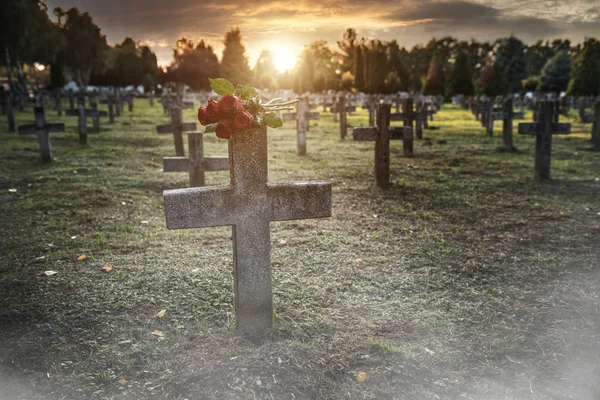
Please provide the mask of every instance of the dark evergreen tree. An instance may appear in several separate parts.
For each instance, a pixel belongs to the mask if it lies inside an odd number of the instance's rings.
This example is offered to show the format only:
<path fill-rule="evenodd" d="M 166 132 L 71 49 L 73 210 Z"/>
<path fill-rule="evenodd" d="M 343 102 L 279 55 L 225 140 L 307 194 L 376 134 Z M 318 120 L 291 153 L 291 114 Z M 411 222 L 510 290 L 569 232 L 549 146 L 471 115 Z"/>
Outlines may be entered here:
<path fill-rule="evenodd" d="M 245 47 L 242 43 L 242 37 L 239 27 L 231 30 L 225 35 L 224 45 L 225 45 L 221 62 L 220 69 L 221 76 L 227 79 L 235 85 L 247 85 L 251 83 L 252 79 L 252 73 L 249 67 L 247 58 L 245 52 L 246 51 Z"/>
<path fill-rule="evenodd" d="M 600 95 L 600 41 L 593 38 L 589 38 L 585 40 L 582 50 L 576 58 L 574 62 L 571 77 L 568 88 L 568 94 L 577 96 Z"/>
<path fill-rule="evenodd" d="M 496 64 L 502 69 L 503 75 L 506 79 L 508 92 L 511 93 L 518 92 L 521 88 L 521 83 L 522 79 L 526 78 L 527 74 L 526 47 L 521 40 L 518 39 L 511 35 L 508 39 L 502 39 L 497 41 L 496 60 Z"/>
<path fill-rule="evenodd" d="M 571 67 L 571 58 L 565 53 L 559 53 L 548 61 L 542 70 L 538 90 L 544 92 L 555 92 L 559 93 L 566 90 L 570 81 Z"/>
<path fill-rule="evenodd" d="M 428 95 L 439 95 L 444 93 L 445 77 L 443 68 L 443 64 L 441 58 L 436 54 L 433 58 L 431 62 L 425 83 L 423 90 L 423 94 Z"/>
<path fill-rule="evenodd" d="M 474 94 L 474 87 L 472 79 L 472 74 L 469 68 L 469 57 L 466 52 L 462 51 L 457 56 L 448 77 L 446 89 L 446 96 L 450 97 L 461 94 L 464 95 L 469 96 Z"/>

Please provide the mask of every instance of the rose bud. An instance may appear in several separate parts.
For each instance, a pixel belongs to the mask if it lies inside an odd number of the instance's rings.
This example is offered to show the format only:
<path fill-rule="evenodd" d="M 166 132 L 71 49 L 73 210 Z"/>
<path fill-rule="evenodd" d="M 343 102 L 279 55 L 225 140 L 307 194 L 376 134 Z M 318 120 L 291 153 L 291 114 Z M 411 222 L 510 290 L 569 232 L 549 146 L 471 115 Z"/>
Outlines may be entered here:
<path fill-rule="evenodd" d="M 198 120 L 201 124 L 205 126 L 211 122 L 208 122 L 208 118 L 207 109 L 203 107 L 199 107 L 201 108 L 198 108 Z"/>
<path fill-rule="evenodd" d="M 254 117 L 248 112 L 244 111 L 240 111 L 235 114 L 234 123 L 234 127 L 238 130 L 246 130 L 251 128 Z"/>
<path fill-rule="evenodd" d="M 237 111 L 243 111 L 244 107 L 242 102 L 240 98 L 230 95 L 225 95 L 217 104 L 217 113 L 218 119 L 223 119 L 233 115 Z"/>
<path fill-rule="evenodd" d="M 224 120 L 219 121 L 215 131 L 218 138 L 225 139 L 229 139 L 232 132 L 233 132 L 234 128 L 233 121 L 228 119 L 224 119 Z"/>
<path fill-rule="evenodd" d="M 211 99 L 209 99 L 208 104 L 206 108 L 207 119 L 207 123 L 210 124 L 218 122 L 217 113 L 217 104 L 218 104 L 215 100 Z"/>

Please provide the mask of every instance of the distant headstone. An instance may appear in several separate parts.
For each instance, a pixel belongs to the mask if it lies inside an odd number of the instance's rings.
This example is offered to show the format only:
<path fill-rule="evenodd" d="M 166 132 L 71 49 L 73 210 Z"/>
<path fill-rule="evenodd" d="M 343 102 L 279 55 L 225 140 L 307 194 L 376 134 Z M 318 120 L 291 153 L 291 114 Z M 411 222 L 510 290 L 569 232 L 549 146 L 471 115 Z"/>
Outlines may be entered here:
<path fill-rule="evenodd" d="M 554 123 L 553 120 L 554 105 L 552 101 L 541 101 L 538 111 L 538 121 L 533 123 L 518 123 L 519 134 L 532 135 L 536 136 L 535 173 L 536 180 L 546 180 L 550 179 L 551 150 L 552 140 L 552 135 L 557 134 L 569 134 L 571 130 L 571 124 L 567 123 Z"/>
<path fill-rule="evenodd" d="M 156 126 L 156 132 L 159 134 L 173 134 L 176 154 L 177 156 L 181 157 L 185 156 L 183 140 L 183 132 L 194 131 L 198 128 L 196 122 L 186 123 L 183 122 L 182 109 L 177 106 L 171 107 L 171 123 L 166 125 L 160 125 Z"/>
<path fill-rule="evenodd" d="M 35 124 L 21 125 L 19 127 L 19 134 L 35 134 L 37 135 L 40 147 L 40 154 L 42 162 L 48 162 L 52 161 L 52 156 L 49 137 L 49 133 L 54 132 L 65 132 L 65 124 L 59 123 L 48 124 L 45 120 L 45 113 L 43 107 L 35 107 L 34 110 Z"/>
<path fill-rule="evenodd" d="M 229 161 L 227 156 L 204 156 L 203 147 L 203 132 L 190 132 L 188 135 L 188 151 L 189 157 L 163 157 L 163 172 L 189 172 L 189 177 L 190 187 L 200 187 L 205 186 L 205 172 L 218 171 L 225 171 L 229 169 Z"/>
<path fill-rule="evenodd" d="M 390 177 L 390 140 L 403 140 L 404 155 L 410 158 L 413 154 L 413 141 L 412 128 L 408 126 L 402 127 L 390 127 L 390 115 L 391 105 L 387 104 L 382 104 L 378 106 L 377 115 L 377 127 L 362 127 L 353 129 L 353 140 L 358 141 L 375 141 L 375 176 L 376 184 L 382 188 L 388 188 L 390 185 L 389 175 Z"/>
<path fill-rule="evenodd" d="M 307 96 L 303 96 L 297 104 L 297 112 L 293 113 L 283 113 L 282 116 L 283 121 L 287 121 L 296 120 L 297 124 L 297 154 L 301 156 L 306 155 L 306 134 L 308 130 L 308 126 L 311 120 L 317 120 L 321 118 L 319 112 L 309 112 L 309 99 Z"/>
<path fill-rule="evenodd" d="M 183 229 L 229 225 L 233 226 L 234 296 L 237 329 L 253 338 L 260 339 L 271 330 L 273 321 L 272 284 L 271 278 L 269 222 L 276 221 L 330 217 L 331 213 L 331 185 L 321 182 L 307 182 L 283 184 L 269 184 L 267 161 L 267 131 L 265 127 L 233 135 L 229 140 L 229 153 L 231 182 L 230 186 L 190 188 L 164 191 L 164 198 L 167 229 Z"/>

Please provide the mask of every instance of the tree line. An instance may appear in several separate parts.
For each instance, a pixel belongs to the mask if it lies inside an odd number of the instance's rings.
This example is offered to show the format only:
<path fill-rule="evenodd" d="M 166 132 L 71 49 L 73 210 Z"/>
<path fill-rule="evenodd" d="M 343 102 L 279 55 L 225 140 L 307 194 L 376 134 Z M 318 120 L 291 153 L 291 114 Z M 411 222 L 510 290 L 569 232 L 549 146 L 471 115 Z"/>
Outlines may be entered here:
<path fill-rule="evenodd" d="M 110 47 L 89 13 L 81 13 L 77 8 L 52 10 L 58 22 L 51 21 L 44 0 L 3 0 L 0 9 L 0 47 L 4 49 L 3 61 L 9 75 L 16 69 L 18 80 L 23 80 L 22 65 L 42 64 L 49 67 L 51 86 L 63 86 L 67 75 L 81 84 L 108 85 L 112 86 L 143 85 L 148 89 L 159 83 L 181 82 L 196 90 L 209 90 L 208 77 L 224 77 L 236 84 L 252 84 L 260 88 L 291 89 L 297 92 L 333 90 L 351 90 L 369 93 L 421 92 L 430 95 L 467 95 L 484 94 L 490 96 L 529 91 L 566 92 L 575 95 L 600 95 L 600 42 L 594 38 L 586 38 L 584 42 L 574 45 L 568 40 L 539 41 L 528 45 L 512 35 L 492 42 L 462 41 L 449 36 L 407 49 L 394 40 L 388 41 L 360 38 L 355 29 L 348 28 L 333 48 L 327 41 L 316 41 L 305 46 L 294 69 L 283 73 L 276 71 L 270 51 L 263 49 L 253 69 L 249 64 L 239 27 L 225 33 L 223 54 L 220 61 L 212 46 L 205 40 L 194 41 L 184 37 L 177 40 L 170 65 L 164 68 L 158 68 L 156 56 L 149 48 L 128 37 L 121 43 Z"/>

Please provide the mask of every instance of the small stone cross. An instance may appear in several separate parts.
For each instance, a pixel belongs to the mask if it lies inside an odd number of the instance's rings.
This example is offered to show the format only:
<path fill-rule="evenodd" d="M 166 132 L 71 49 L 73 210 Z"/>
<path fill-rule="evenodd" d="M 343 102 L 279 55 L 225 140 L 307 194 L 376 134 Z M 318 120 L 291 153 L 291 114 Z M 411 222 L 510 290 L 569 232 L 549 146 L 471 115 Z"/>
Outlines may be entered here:
<path fill-rule="evenodd" d="M 164 197 L 167 229 L 182 229 L 229 225 L 233 226 L 234 284 L 234 295 L 237 329 L 256 338 L 260 338 L 272 329 L 273 313 L 270 256 L 270 239 L 269 222 L 276 221 L 330 217 L 331 213 L 331 185 L 323 182 L 304 182 L 281 184 L 268 184 L 267 129 L 263 127 L 233 134 L 229 140 L 229 152 L 231 184 L 227 186 L 190 188 L 164 191 Z"/>
<path fill-rule="evenodd" d="M 297 120 L 297 154 L 300 156 L 306 155 L 306 134 L 311 119 L 312 120 L 319 120 L 320 116 L 319 112 L 309 112 L 309 100 L 307 96 L 303 96 L 297 104 L 297 112 L 293 113 L 283 113 L 282 116 L 283 121 Z"/>
<path fill-rule="evenodd" d="M 205 186 L 205 172 L 216 171 L 225 171 L 229 169 L 229 160 L 227 156 L 209 156 L 205 157 L 203 153 L 203 132 L 190 132 L 188 135 L 188 149 L 189 157 L 163 157 L 163 172 L 189 172 L 189 177 L 190 187 L 200 187 Z"/>
<path fill-rule="evenodd" d="M 21 125 L 19 127 L 19 134 L 36 134 L 40 145 L 40 153 L 42 162 L 48 162 L 52 161 L 52 156 L 49 137 L 49 133 L 54 132 L 65 132 L 65 125 L 61 123 L 54 123 L 48 124 L 45 120 L 45 113 L 43 107 L 34 107 L 35 124 Z"/>
<path fill-rule="evenodd" d="M 518 128 L 519 134 L 532 135 L 536 136 L 535 173 L 536 180 L 550 180 L 550 175 L 552 135 L 557 134 L 569 134 L 571 130 L 571 123 L 557 123 L 553 122 L 554 105 L 552 101 L 542 101 L 539 108 L 538 115 L 538 122 L 528 123 L 519 123 Z"/>
<path fill-rule="evenodd" d="M 402 139 L 404 155 L 410 158 L 413 154 L 413 141 L 412 128 L 408 126 L 402 127 L 390 127 L 390 115 L 391 105 L 382 104 L 378 106 L 377 115 L 377 127 L 353 128 L 353 139 L 356 141 L 375 141 L 375 174 L 376 184 L 382 188 L 388 188 L 390 185 L 389 179 L 390 173 L 390 140 L 395 140 Z"/>
<path fill-rule="evenodd" d="M 185 156 L 182 132 L 193 131 L 197 130 L 197 124 L 194 122 L 183 123 L 182 108 L 177 106 L 175 106 L 170 108 L 171 114 L 171 124 L 156 126 L 156 132 L 159 134 L 173 134 L 176 153 L 177 156 L 181 157 Z"/>

